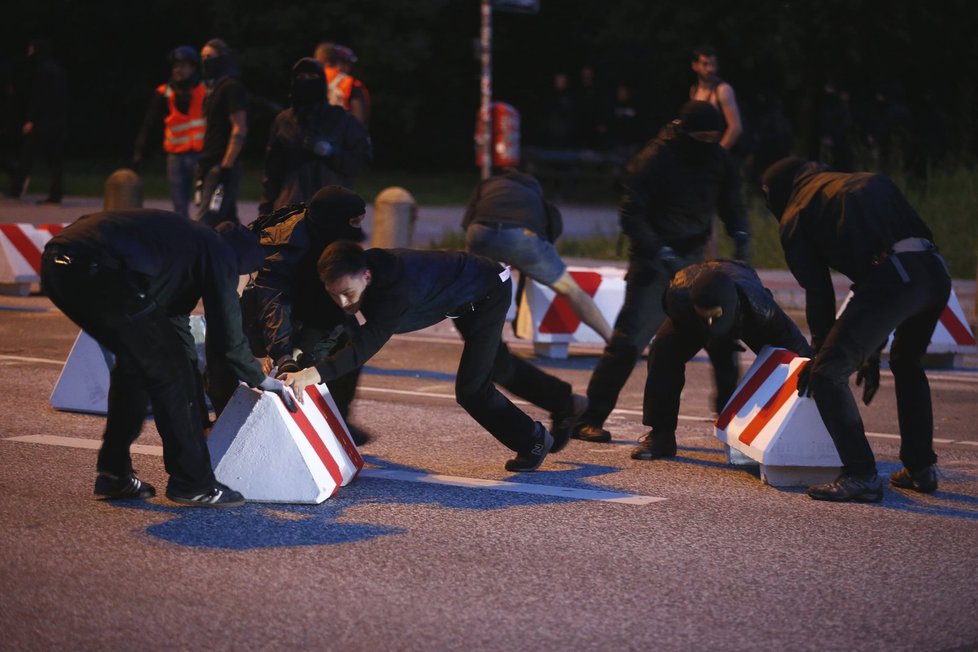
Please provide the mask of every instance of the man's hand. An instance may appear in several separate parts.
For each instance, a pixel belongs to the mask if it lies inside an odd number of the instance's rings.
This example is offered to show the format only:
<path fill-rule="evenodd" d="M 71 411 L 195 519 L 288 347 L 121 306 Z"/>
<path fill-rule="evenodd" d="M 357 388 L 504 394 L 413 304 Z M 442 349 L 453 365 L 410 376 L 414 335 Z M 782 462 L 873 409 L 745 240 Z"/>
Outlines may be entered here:
<path fill-rule="evenodd" d="M 321 382 L 321 377 L 315 367 L 310 367 L 294 373 L 281 373 L 277 376 L 286 386 L 290 387 L 295 395 L 301 403 L 303 400 L 304 391 L 307 386 L 317 384 Z"/>
<path fill-rule="evenodd" d="M 876 353 L 867 358 L 857 373 L 856 380 L 856 385 L 859 386 L 865 384 L 863 388 L 863 403 L 868 406 L 879 389 L 880 381 L 880 355 Z"/>
<path fill-rule="evenodd" d="M 267 376 L 258 387 L 264 391 L 269 391 L 277 394 L 290 412 L 298 412 L 298 407 L 287 388 L 287 384 L 280 380 Z"/>
<path fill-rule="evenodd" d="M 659 250 L 657 256 L 664 265 L 670 274 L 673 275 L 683 266 L 683 262 L 671 247 L 667 246 L 662 246 Z"/>
<path fill-rule="evenodd" d="M 814 362 L 814 358 L 805 363 L 798 376 L 797 388 L 799 397 L 811 397 L 812 395 L 810 387 L 810 378 L 811 368 Z"/>

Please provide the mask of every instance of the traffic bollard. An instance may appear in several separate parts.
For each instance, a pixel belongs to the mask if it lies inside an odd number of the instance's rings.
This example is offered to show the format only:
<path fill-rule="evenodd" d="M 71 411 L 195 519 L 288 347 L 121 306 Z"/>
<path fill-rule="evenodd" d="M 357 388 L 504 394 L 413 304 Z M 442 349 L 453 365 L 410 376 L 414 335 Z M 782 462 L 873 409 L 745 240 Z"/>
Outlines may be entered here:
<path fill-rule="evenodd" d="M 119 210 L 143 207 L 142 183 L 138 174 L 130 169 L 123 168 L 115 171 L 108 178 L 105 184 L 104 195 L 104 210 Z"/>
<path fill-rule="evenodd" d="M 409 247 L 413 236 L 414 228 L 417 217 L 417 205 L 412 195 L 402 187 L 387 187 L 377 195 L 374 201 L 372 247 L 390 248 Z"/>

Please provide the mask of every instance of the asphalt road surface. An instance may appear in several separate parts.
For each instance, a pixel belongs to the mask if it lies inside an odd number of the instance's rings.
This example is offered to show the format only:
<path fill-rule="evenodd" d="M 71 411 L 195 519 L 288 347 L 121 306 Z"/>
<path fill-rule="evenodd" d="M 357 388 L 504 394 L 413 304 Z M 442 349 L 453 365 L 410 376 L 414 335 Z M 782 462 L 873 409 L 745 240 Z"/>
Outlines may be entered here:
<path fill-rule="evenodd" d="M 609 424 L 616 437 L 610 445 L 575 441 L 532 474 L 509 474 L 502 465 L 510 455 L 455 405 L 451 384 L 461 345 L 448 324 L 394 340 L 369 363 L 350 420 L 374 435 L 362 451 L 369 466 L 357 480 L 320 505 L 251 504 L 228 510 L 183 509 L 161 498 L 131 503 L 100 502 L 92 496 L 95 456 L 104 418 L 54 411 L 48 399 L 78 329 L 41 296 L 0 298 L 0 650 L 692 650 L 978 650 L 978 373 L 973 369 L 932 372 L 941 478 L 939 492 L 926 496 L 888 488 L 881 505 L 812 502 L 801 490 L 767 487 L 753 471 L 727 466 L 720 443 L 711 435 L 709 364 L 700 358 L 690 364 L 674 461 L 631 461 L 628 449 L 643 431 L 640 412 L 644 365 L 638 365 Z M 892 377 L 885 371 L 882 390 L 863 415 L 883 474 L 899 470 Z M 133 459 L 141 477 L 162 489 L 166 480 L 157 432 L 150 418 Z M 598 350 L 573 347 L 570 360 L 539 362 L 583 393 Z M 529 346 L 515 342 L 515 350 L 529 356 Z"/>

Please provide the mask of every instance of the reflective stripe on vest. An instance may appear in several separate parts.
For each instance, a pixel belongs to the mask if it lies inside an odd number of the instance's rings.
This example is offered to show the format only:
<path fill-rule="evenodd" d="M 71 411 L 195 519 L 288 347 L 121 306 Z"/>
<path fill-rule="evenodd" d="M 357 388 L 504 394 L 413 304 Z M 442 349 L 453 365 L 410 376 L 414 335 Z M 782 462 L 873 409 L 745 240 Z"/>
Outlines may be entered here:
<path fill-rule="evenodd" d="M 160 85 L 156 90 L 167 98 L 168 104 L 168 114 L 164 121 L 164 138 L 163 147 L 166 152 L 175 154 L 191 152 L 198 152 L 202 150 L 206 124 L 203 114 L 203 104 L 206 93 L 206 89 L 203 83 L 198 83 L 191 92 L 191 100 L 188 114 L 184 114 L 177 109 L 175 101 L 175 91 L 167 84 Z"/>
<path fill-rule="evenodd" d="M 328 100 L 330 104 L 341 106 L 345 109 L 349 110 L 349 102 L 353 87 L 354 78 L 335 67 L 324 67 L 328 88 Z"/>

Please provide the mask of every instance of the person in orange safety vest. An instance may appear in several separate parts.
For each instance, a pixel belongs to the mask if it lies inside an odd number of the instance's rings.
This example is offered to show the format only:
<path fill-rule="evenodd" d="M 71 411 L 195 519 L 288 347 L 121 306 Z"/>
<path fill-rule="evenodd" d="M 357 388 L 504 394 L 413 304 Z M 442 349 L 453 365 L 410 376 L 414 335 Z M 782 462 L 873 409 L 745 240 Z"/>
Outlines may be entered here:
<path fill-rule="evenodd" d="M 369 119 L 370 97 L 365 85 L 351 74 L 352 64 L 358 61 L 355 53 L 347 46 L 325 42 L 319 44 L 315 51 L 315 58 L 320 61 L 323 65 L 326 76 L 328 99 L 330 104 L 341 106 L 366 126 Z"/>
<path fill-rule="evenodd" d="M 157 87 L 136 142 L 131 167 L 138 172 L 151 135 L 163 125 L 163 149 L 167 155 L 167 174 L 174 211 L 189 217 L 189 207 L 198 155 L 202 148 L 206 124 L 203 112 L 203 106 L 206 89 L 199 76 L 199 55 L 193 47 L 183 45 L 171 51 L 168 58 L 172 65 L 172 73 L 169 81 Z"/>

